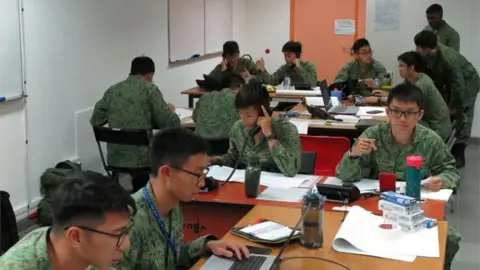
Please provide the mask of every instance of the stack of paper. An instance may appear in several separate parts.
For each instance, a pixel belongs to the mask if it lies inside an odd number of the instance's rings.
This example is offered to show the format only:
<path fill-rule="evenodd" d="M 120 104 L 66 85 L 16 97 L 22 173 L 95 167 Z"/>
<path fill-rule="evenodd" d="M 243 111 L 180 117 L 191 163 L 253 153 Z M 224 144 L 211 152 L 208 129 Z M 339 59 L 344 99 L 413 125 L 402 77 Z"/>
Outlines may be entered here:
<path fill-rule="evenodd" d="M 414 233 L 409 233 L 398 230 L 386 230 L 379 228 L 384 222 L 382 217 L 373 215 L 362 208 L 357 206 L 353 206 L 333 240 L 332 248 L 339 252 L 364 255 L 404 261 L 413 262 L 417 256 L 438 258 L 440 254 L 439 247 L 438 230 L 437 226 Z"/>
<path fill-rule="evenodd" d="M 292 188 L 288 189 L 268 187 L 268 188 L 261 193 L 256 199 L 259 200 L 280 201 L 281 202 L 300 202 L 303 198 L 308 189 L 302 188 Z"/>
<path fill-rule="evenodd" d="M 188 117 L 192 117 L 193 111 L 191 110 L 181 108 L 177 108 L 176 107 L 175 112 L 178 116 L 180 119 L 181 120 Z"/>
<path fill-rule="evenodd" d="M 322 107 L 325 106 L 324 103 L 323 97 L 305 97 L 305 103 L 310 106 L 318 106 Z"/>
<path fill-rule="evenodd" d="M 286 238 L 291 234 L 292 230 L 288 227 L 278 223 L 270 221 L 260 223 L 250 226 L 248 226 L 240 230 L 241 232 L 246 233 L 259 239 L 273 241 L 281 239 Z M 297 230 L 295 236 L 301 232 Z"/>

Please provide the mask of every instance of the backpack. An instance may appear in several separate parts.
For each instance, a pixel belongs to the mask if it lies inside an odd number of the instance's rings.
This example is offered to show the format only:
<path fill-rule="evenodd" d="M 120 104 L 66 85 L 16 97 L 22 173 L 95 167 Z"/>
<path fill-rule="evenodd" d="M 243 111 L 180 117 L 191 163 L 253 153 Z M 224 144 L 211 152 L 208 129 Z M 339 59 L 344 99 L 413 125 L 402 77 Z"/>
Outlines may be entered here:
<path fill-rule="evenodd" d="M 38 211 L 38 222 L 43 226 L 49 226 L 52 224 L 51 201 L 52 196 L 55 190 L 59 187 L 62 182 L 64 178 L 72 175 L 77 172 L 81 171 L 81 165 L 67 160 L 57 164 L 54 168 L 49 168 L 41 175 L 40 180 L 40 191 L 43 196 L 37 207 Z"/>
<path fill-rule="evenodd" d="M 10 195 L 4 191 L 0 191 L 0 227 L 1 231 L 0 238 L 0 256 L 4 254 L 9 249 L 19 241 L 19 236 L 18 231 L 15 214 L 13 208 L 9 199 Z"/>

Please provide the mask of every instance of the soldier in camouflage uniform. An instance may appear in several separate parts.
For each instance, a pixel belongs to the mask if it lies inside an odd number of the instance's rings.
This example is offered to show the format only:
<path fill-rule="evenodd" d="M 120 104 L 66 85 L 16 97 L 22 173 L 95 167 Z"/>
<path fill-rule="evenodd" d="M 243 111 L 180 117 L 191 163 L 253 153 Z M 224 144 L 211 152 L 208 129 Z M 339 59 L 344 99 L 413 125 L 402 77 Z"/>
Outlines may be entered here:
<path fill-rule="evenodd" d="M 410 155 L 418 155 L 423 157 L 422 178 L 432 177 L 426 187 L 433 191 L 437 191 L 441 188 L 450 189 L 456 189 L 460 177 L 455 166 L 455 161 L 442 139 L 433 131 L 421 125 L 417 124 L 423 114 L 421 106 L 422 93 L 419 89 L 407 84 L 400 84 L 392 89 L 389 95 L 387 112 L 390 122 L 368 128 L 358 139 L 350 151 L 346 153 L 336 169 L 336 176 L 343 181 L 352 181 L 366 178 L 378 179 L 381 172 L 395 173 L 398 180 L 405 181 L 404 173 L 406 157 Z M 450 227 L 447 233 L 447 243 L 445 263 L 444 269 L 449 270 L 455 255 L 459 249 L 460 235 Z"/>
<path fill-rule="evenodd" d="M 470 62 L 462 55 L 456 51 L 438 42 L 436 36 L 430 31 L 424 30 L 416 35 L 414 39 L 415 44 L 419 53 L 426 58 L 427 66 L 429 69 L 429 75 L 447 103 L 449 107 L 451 116 L 456 122 L 456 143 L 452 149 L 452 153 L 456 159 L 457 168 L 462 168 L 465 164 L 465 158 L 464 153 L 467 141 L 470 135 L 473 122 L 475 101 L 480 88 L 480 78 L 478 72 Z"/>
<path fill-rule="evenodd" d="M 195 131 L 201 136 L 205 138 L 228 138 L 231 129 L 233 125 L 239 118 L 239 117 L 234 105 L 236 93 L 240 90 L 245 81 L 241 75 L 235 74 L 230 75 L 232 76 L 224 77 L 222 90 L 204 94 L 196 104 L 192 117 L 195 123 Z"/>
<path fill-rule="evenodd" d="M 117 263 L 122 256 L 122 252 L 129 248 L 130 244 L 128 233 L 131 216 L 135 215 L 136 207 L 134 200 L 122 186 L 102 175 L 94 172 L 82 172 L 65 179 L 54 194 L 52 199 L 53 217 L 53 227 L 42 227 L 29 233 L 0 258 L 0 270 L 17 270 L 90 269 L 110 269 L 112 265 Z"/>
<path fill-rule="evenodd" d="M 358 39 L 353 45 L 352 49 L 355 59 L 347 63 L 340 71 L 334 79 L 334 83 L 342 83 L 351 80 L 363 80 L 357 84 L 357 91 L 363 96 L 367 97 L 372 95 L 372 90 L 375 86 L 374 80 L 377 78 L 383 79 L 387 72 L 383 65 L 372 57 L 373 53 L 369 42 L 365 38 Z"/>
<path fill-rule="evenodd" d="M 111 128 L 128 129 L 144 129 L 149 130 L 180 126 L 180 120 L 176 113 L 173 105 L 166 103 L 161 92 L 156 85 L 152 83 L 153 77 L 155 70 L 154 62 L 149 57 L 137 57 L 132 62 L 130 76 L 125 80 L 110 87 L 96 104 L 90 121 L 93 126 L 102 126 L 106 124 Z M 149 167 L 148 152 L 148 146 L 130 146 L 107 144 L 108 155 L 107 157 L 108 165 L 113 166 L 131 168 L 142 168 Z M 132 183 L 134 191 L 138 190 L 145 185 L 149 178 L 148 174 L 132 176 Z"/>
<path fill-rule="evenodd" d="M 457 31 L 448 24 L 443 20 L 443 9 L 441 5 L 437 4 L 433 4 L 427 8 L 426 13 L 428 24 L 423 30 L 432 31 L 437 37 L 439 42 L 449 47 L 458 52 L 460 51 L 460 37 Z"/>
<path fill-rule="evenodd" d="M 412 51 L 401 54 L 398 58 L 399 63 L 398 68 L 400 76 L 405 79 L 404 83 L 412 85 L 420 89 L 423 97 L 421 103 L 424 113 L 422 118 L 419 122 L 420 124 L 429 128 L 436 132 L 445 140 L 448 137 L 452 130 L 452 126 L 449 114 L 449 110 L 447 105 L 439 92 L 435 86 L 434 82 L 424 73 L 421 72 L 426 70 L 422 57 L 416 52 Z M 375 97 L 368 97 L 363 100 L 367 104 L 372 102 L 383 105 L 387 105 L 387 100 L 388 92 L 380 90 L 374 90 Z"/>
<path fill-rule="evenodd" d="M 224 43 L 223 47 L 222 62 L 216 66 L 212 72 L 209 75 L 216 79 L 220 83 L 226 75 L 227 78 L 233 74 L 240 74 L 244 73 L 254 75 L 258 75 L 260 72 L 255 64 L 252 60 L 245 58 L 240 58 L 240 52 L 238 43 L 234 41 L 228 41 Z"/>
<path fill-rule="evenodd" d="M 301 154 L 301 147 L 299 135 L 295 126 L 286 119 L 275 117 L 271 117 L 266 108 L 269 108 L 269 96 L 267 91 L 264 86 L 256 82 L 251 82 L 244 87 L 237 95 L 235 101 L 235 106 L 239 112 L 241 120 L 237 121 L 232 128 L 230 136 L 230 145 L 228 153 L 218 158 L 216 162 L 233 167 L 239 157 L 244 144 L 246 144 L 239 164 L 246 165 L 252 157 L 258 158 L 260 166 L 263 171 L 269 171 L 280 172 L 286 176 L 292 177 L 296 175 L 300 168 Z M 259 128 L 259 132 L 254 135 L 251 134 L 253 128 Z"/>
<path fill-rule="evenodd" d="M 234 242 L 219 240 L 214 236 L 210 235 L 201 237 L 189 243 L 183 242 L 183 216 L 178 202 L 190 202 L 205 184 L 204 178 L 208 171 L 207 168 L 210 158 L 207 154 L 209 150 L 209 143 L 189 130 L 182 128 L 173 128 L 160 131 L 154 136 L 151 147 L 152 178 L 146 186 L 133 195 L 137 206 L 138 212 L 134 220 L 130 235 L 131 247 L 125 253 L 118 267 L 124 270 L 161 270 L 188 269 L 202 257 L 212 253 L 216 255 L 241 259 L 249 256 L 248 251 L 245 246 Z"/>

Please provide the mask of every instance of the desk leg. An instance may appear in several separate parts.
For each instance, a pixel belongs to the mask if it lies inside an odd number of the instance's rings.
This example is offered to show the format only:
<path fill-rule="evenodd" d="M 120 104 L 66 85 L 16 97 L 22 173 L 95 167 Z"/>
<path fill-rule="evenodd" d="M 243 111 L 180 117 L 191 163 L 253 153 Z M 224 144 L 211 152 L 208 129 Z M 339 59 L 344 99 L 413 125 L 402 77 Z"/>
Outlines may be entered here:
<path fill-rule="evenodd" d="M 188 95 L 188 104 L 189 108 L 194 108 L 194 95 Z"/>
<path fill-rule="evenodd" d="M 196 239 L 200 236 L 211 234 L 221 238 L 247 214 L 253 207 L 249 205 L 221 204 L 222 203 L 195 202 L 197 203 L 188 203 L 182 204 L 182 208 L 184 219 L 184 241 L 188 242 Z"/>

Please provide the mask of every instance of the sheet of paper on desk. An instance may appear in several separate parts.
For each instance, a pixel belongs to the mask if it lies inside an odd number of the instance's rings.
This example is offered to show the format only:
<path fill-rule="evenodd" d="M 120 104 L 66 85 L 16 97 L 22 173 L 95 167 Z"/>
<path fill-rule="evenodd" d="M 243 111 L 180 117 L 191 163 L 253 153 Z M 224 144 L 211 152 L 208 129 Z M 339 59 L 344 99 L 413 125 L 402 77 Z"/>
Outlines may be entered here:
<path fill-rule="evenodd" d="M 425 188 L 422 188 L 421 193 L 421 199 L 424 200 L 428 200 L 426 199 L 448 202 L 448 201 L 453 193 L 453 189 L 439 189 L 441 190 L 435 192 L 429 190 Z M 406 184 L 405 182 L 400 182 L 401 188 L 401 190 L 405 190 Z M 428 178 L 424 180 L 423 179 L 422 183 L 430 179 Z"/>
<path fill-rule="evenodd" d="M 175 112 L 179 117 L 181 119 L 187 118 L 188 117 L 192 117 L 193 111 L 191 110 L 181 108 L 177 108 L 176 107 Z"/>
<path fill-rule="evenodd" d="M 336 251 L 340 252 L 365 255 L 410 262 L 414 261 L 416 256 L 440 258 L 439 250 L 438 227 L 429 229 L 425 229 L 415 233 L 409 233 L 398 230 L 385 231 L 378 226 L 384 223 L 383 217 L 374 215 L 358 206 L 353 206 L 350 210 L 333 240 L 332 247 Z"/>
<path fill-rule="evenodd" d="M 299 134 L 308 134 L 309 121 L 308 120 L 304 120 L 290 119 L 290 123 L 294 124 L 295 125 L 297 129 Z"/>
<path fill-rule="evenodd" d="M 321 96 L 321 91 L 319 90 L 286 90 L 278 89 L 277 87 L 276 93 L 277 97 L 279 95 L 285 95 L 302 96 Z"/>
<path fill-rule="evenodd" d="M 386 114 L 385 107 L 378 107 L 364 106 L 360 106 L 358 111 L 356 115 L 359 116 L 371 116 L 369 117 L 376 116 L 386 116 Z M 370 114 L 366 112 L 372 111 L 376 111 L 374 110 L 378 110 L 383 111 L 380 113 L 374 114 Z"/>
<path fill-rule="evenodd" d="M 290 188 L 288 189 L 280 188 L 269 187 L 263 191 L 256 199 L 259 200 L 277 201 L 284 202 L 300 202 L 303 198 L 303 197 L 308 190 L 309 189 L 301 188 Z"/>
<path fill-rule="evenodd" d="M 324 101 L 322 97 L 305 97 L 305 103 L 310 106 L 324 106 Z"/>
<path fill-rule="evenodd" d="M 261 239 L 273 241 L 278 239 L 287 238 L 293 230 L 288 227 L 283 225 L 272 221 L 268 221 L 260 223 L 250 226 L 248 226 L 240 230 L 240 231 L 254 236 Z M 299 234 L 301 232 L 297 230 L 295 234 Z"/>

